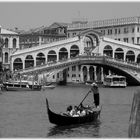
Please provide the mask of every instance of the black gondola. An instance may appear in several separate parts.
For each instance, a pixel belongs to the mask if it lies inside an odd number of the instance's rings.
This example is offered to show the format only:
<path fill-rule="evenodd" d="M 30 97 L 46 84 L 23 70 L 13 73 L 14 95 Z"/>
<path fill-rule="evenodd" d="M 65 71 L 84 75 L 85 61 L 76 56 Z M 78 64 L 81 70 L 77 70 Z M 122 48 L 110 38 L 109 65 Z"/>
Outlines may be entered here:
<path fill-rule="evenodd" d="M 68 125 L 77 124 L 81 124 L 95 121 L 97 120 L 100 114 L 101 110 L 102 109 L 99 109 L 95 111 L 94 111 L 91 113 L 87 115 L 83 116 L 76 117 L 68 116 L 61 114 L 57 114 L 53 112 L 49 109 L 49 106 L 47 98 L 46 97 L 46 102 L 48 115 L 49 121 L 54 124 L 61 126 Z"/>

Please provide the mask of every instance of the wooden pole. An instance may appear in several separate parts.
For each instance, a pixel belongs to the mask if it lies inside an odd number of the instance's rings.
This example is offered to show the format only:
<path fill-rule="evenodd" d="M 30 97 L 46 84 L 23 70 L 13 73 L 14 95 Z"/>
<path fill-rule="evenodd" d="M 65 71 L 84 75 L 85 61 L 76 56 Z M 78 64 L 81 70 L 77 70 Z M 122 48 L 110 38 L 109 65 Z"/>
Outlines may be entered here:
<path fill-rule="evenodd" d="M 132 105 L 130 117 L 129 124 L 128 136 L 131 138 L 140 138 L 140 90 L 138 90 L 134 95 Z"/>

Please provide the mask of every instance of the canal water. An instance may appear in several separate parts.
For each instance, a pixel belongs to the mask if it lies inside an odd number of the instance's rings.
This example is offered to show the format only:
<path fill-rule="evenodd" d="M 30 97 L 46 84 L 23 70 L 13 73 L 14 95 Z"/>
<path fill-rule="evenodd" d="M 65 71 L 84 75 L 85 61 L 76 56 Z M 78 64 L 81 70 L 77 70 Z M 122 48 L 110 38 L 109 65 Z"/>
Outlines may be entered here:
<path fill-rule="evenodd" d="M 79 125 L 72 126 L 58 127 L 50 123 L 48 119 L 45 99 L 48 98 L 51 110 L 59 113 L 65 111 L 68 105 L 79 105 L 79 104 L 85 96 L 88 91 L 89 91 L 90 87 L 86 86 L 74 85 L 70 85 L 66 86 L 58 86 L 54 89 L 49 89 L 45 91 L 29 91 L 23 92 L 25 91 L 17 92 L 3 92 L 0 96 L 0 138 L 15 138 L 19 137 L 26 138 L 128 138 L 128 134 L 129 120 L 132 102 L 134 93 L 140 88 L 138 87 L 114 88 L 106 88 L 100 87 L 99 89 L 102 107 L 102 110 L 100 118 L 97 122 Z M 92 93 L 87 98 L 84 102 L 85 105 L 87 105 L 93 101 Z"/>

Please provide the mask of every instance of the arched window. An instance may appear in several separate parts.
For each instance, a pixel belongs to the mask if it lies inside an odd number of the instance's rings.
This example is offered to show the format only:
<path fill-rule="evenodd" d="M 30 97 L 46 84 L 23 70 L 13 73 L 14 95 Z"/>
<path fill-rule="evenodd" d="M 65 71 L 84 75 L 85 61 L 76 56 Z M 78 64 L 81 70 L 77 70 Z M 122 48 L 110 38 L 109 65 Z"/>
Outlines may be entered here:
<path fill-rule="evenodd" d="M 5 56 L 5 63 L 8 63 L 8 53 L 6 51 Z"/>
<path fill-rule="evenodd" d="M 16 48 L 16 39 L 14 37 L 13 42 L 13 48 Z"/>
<path fill-rule="evenodd" d="M 8 48 L 9 42 L 8 38 L 6 38 L 5 41 L 5 48 Z"/>
<path fill-rule="evenodd" d="M 77 45 L 73 45 L 72 47 L 71 45 L 70 52 L 70 59 L 72 57 L 76 57 L 79 53 L 79 47 Z"/>
<path fill-rule="evenodd" d="M 59 60 L 66 60 L 68 57 L 68 52 L 66 48 L 61 48 L 59 51 Z"/>
<path fill-rule="evenodd" d="M 126 61 L 130 62 L 134 62 L 135 60 L 135 55 L 133 51 L 129 50 L 126 54 Z"/>
<path fill-rule="evenodd" d="M 46 61 L 45 55 L 42 53 L 38 53 L 36 57 L 36 66 L 43 65 L 45 64 L 45 59 Z"/>
<path fill-rule="evenodd" d="M 140 53 L 137 57 L 137 63 L 140 63 Z"/>
<path fill-rule="evenodd" d="M 27 57 L 26 55 L 25 64 L 25 68 L 33 67 L 34 65 L 34 60 L 32 56 L 33 55 L 28 55 Z"/>
<path fill-rule="evenodd" d="M 48 57 L 47 55 L 48 59 L 47 58 L 48 62 L 55 61 L 57 60 L 57 56 L 55 51 L 53 50 L 52 50 L 48 52 Z"/>
<path fill-rule="evenodd" d="M 115 59 L 118 59 L 123 60 L 124 58 L 124 52 L 122 48 L 117 48 L 115 51 L 115 56 L 114 54 Z"/>
<path fill-rule="evenodd" d="M 107 56 L 113 57 L 113 50 L 111 46 L 109 45 L 108 45 L 104 47 L 103 54 Z"/>
<path fill-rule="evenodd" d="M 13 70 L 16 70 L 23 69 L 23 63 L 21 59 L 22 58 L 16 58 L 13 63 Z"/>

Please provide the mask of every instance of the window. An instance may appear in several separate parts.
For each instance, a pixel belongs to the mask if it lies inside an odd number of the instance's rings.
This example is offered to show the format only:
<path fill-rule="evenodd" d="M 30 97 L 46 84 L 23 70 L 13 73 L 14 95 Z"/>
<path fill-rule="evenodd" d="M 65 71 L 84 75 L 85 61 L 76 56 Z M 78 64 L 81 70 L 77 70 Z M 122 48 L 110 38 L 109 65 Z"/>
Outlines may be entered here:
<path fill-rule="evenodd" d="M 5 48 L 8 48 L 8 42 L 9 42 L 7 37 L 5 40 Z"/>
<path fill-rule="evenodd" d="M 128 33 L 128 27 L 127 27 L 125 28 L 124 29 L 124 33 Z"/>
<path fill-rule="evenodd" d="M 128 42 L 128 38 L 124 38 L 124 42 Z"/>
<path fill-rule="evenodd" d="M 115 29 L 115 34 L 117 34 L 117 29 Z"/>
<path fill-rule="evenodd" d="M 139 32 L 139 27 L 137 27 L 137 32 Z"/>
<path fill-rule="evenodd" d="M 53 79 L 55 79 L 55 75 L 53 75 Z"/>
<path fill-rule="evenodd" d="M 133 26 L 132 31 L 133 34 L 135 30 Z"/>
<path fill-rule="evenodd" d="M 76 74 L 72 74 L 72 77 L 76 77 Z"/>
<path fill-rule="evenodd" d="M 140 37 L 137 37 L 137 44 L 140 44 Z"/>
<path fill-rule="evenodd" d="M 73 36 L 77 35 L 75 34 L 77 33 L 73 33 Z"/>
<path fill-rule="evenodd" d="M 118 30 L 118 34 L 122 33 L 121 32 L 120 27 Z"/>
<path fill-rule="evenodd" d="M 76 71 L 76 66 L 72 66 L 72 71 Z"/>
<path fill-rule="evenodd" d="M 57 78 L 59 78 L 59 73 L 57 73 Z"/>
<path fill-rule="evenodd" d="M 132 42 L 134 45 L 134 37 L 132 37 Z"/>
<path fill-rule="evenodd" d="M 8 63 L 8 53 L 6 51 L 5 56 L 5 63 Z"/>
<path fill-rule="evenodd" d="M 16 48 L 16 39 L 14 37 L 13 42 L 13 48 Z"/>

